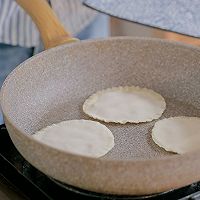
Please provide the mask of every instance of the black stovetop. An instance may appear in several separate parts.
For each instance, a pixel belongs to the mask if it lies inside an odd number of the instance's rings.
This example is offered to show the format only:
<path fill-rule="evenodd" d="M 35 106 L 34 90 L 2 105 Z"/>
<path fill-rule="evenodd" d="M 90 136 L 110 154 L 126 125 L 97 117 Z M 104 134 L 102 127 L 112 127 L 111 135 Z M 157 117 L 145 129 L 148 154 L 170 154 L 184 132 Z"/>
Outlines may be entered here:
<path fill-rule="evenodd" d="M 11 141 L 6 129 L 4 125 L 0 125 L 0 168 L 1 176 L 12 184 L 16 188 L 20 191 L 26 196 L 30 199 L 43 199 L 54 200 L 61 199 L 65 199 L 86 200 L 84 199 L 91 200 L 100 199 L 115 200 L 124 199 L 122 200 L 141 199 L 176 199 L 180 199 L 184 200 L 189 199 L 194 200 L 200 199 L 200 182 L 194 183 L 186 187 L 158 194 L 145 196 L 123 196 L 105 195 L 87 191 L 80 189 L 58 182 L 39 171 L 35 168 L 22 157 L 16 149 Z"/>

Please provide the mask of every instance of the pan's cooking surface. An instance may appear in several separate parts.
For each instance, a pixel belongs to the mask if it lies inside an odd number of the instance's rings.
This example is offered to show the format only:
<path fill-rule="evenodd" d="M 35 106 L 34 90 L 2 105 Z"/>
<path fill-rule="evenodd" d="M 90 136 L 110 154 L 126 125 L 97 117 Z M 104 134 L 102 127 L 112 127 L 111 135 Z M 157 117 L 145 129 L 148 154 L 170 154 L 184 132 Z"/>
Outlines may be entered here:
<path fill-rule="evenodd" d="M 80 50 L 78 55 L 76 45 L 69 48 L 61 47 L 43 54 L 46 56 L 39 55 L 34 59 L 23 64 L 27 66 L 17 71 L 15 79 L 13 76 L 8 82 L 7 86 L 12 90 L 16 90 L 16 84 L 18 91 L 14 100 L 11 94 L 6 94 L 11 98 L 7 98 L 8 103 L 13 103 L 12 109 L 8 112 L 18 126 L 25 130 L 26 133 L 33 133 L 37 130 L 48 125 L 62 120 L 73 119 L 90 119 L 82 112 L 82 105 L 86 98 L 93 93 L 104 88 L 123 85 L 136 85 L 153 89 L 161 94 L 166 100 L 167 108 L 162 117 L 166 117 L 182 115 L 191 116 L 200 116 L 200 86 L 199 82 L 200 72 L 200 68 L 197 68 L 197 64 L 200 60 L 197 56 L 198 50 L 193 50 L 193 54 L 188 54 L 189 49 L 183 49 L 172 44 L 164 45 L 165 44 L 150 41 L 142 42 L 138 40 L 117 40 L 113 39 L 108 42 L 101 41 L 89 45 L 83 42 L 81 48 L 77 46 Z M 151 136 L 151 130 L 155 121 L 148 123 L 119 125 L 111 123 L 103 123 L 114 133 L 116 146 L 104 158 L 125 159 L 134 159 L 160 157 L 174 154 L 165 151 L 153 143 Z M 22 80 L 16 78 L 23 74 L 26 79 Z M 8 84 L 11 80 L 14 84 Z"/>
<path fill-rule="evenodd" d="M 106 123 L 100 122 L 105 125 L 111 130 L 115 137 L 115 147 L 103 158 L 126 159 L 138 159 L 143 158 L 147 159 L 150 158 L 163 156 L 168 155 L 173 155 L 173 153 L 167 152 L 158 146 L 152 141 L 151 136 L 151 130 L 156 122 L 154 120 L 153 122 L 134 124 L 129 123 L 124 125 L 112 123 Z M 179 115 L 200 116 L 200 111 L 193 106 L 188 104 L 171 99 L 166 98 L 167 108 L 162 118 L 165 117 L 175 116 Z M 80 118 L 87 119 L 91 119 L 84 114 L 81 109 L 82 103 L 84 101 L 77 101 L 77 102 L 72 102 L 71 105 L 65 104 L 58 110 L 56 109 L 49 112 L 45 117 L 46 119 L 52 118 L 53 115 L 55 118 L 54 113 L 63 113 L 62 117 L 66 119 L 66 112 L 63 112 L 63 106 L 71 113 L 69 120 L 77 117 L 73 115 L 73 111 L 71 108 L 74 103 L 77 103 L 78 107 L 77 108 L 80 112 Z"/>
<path fill-rule="evenodd" d="M 117 158 L 126 159 L 132 159 L 143 158 L 147 159 L 150 158 L 163 156 L 168 155 L 173 155 L 173 153 L 171 153 L 167 152 L 158 146 L 152 141 L 151 136 L 151 130 L 155 124 L 155 120 L 154 122 L 148 123 L 144 123 L 136 125 L 128 124 L 129 125 L 124 125 L 123 127 L 119 125 L 117 126 L 114 125 L 108 126 L 110 129 L 115 135 L 116 141 L 115 139 L 116 145 L 105 157 L 119 159 Z M 187 105 L 181 102 L 175 101 L 171 99 L 166 99 L 166 102 L 168 106 L 162 118 L 165 117 L 181 115 L 185 115 L 198 116 L 200 115 L 200 111 L 196 109 L 193 106 Z"/>

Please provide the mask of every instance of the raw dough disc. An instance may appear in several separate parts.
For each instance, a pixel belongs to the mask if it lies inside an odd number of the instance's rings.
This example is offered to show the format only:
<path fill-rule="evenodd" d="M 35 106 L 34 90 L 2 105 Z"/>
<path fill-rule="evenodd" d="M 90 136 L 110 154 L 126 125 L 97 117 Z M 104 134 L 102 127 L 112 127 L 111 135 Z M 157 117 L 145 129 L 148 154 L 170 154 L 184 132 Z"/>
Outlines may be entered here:
<path fill-rule="evenodd" d="M 135 123 L 151 121 L 154 119 L 158 119 L 162 114 L 166 108 L 166 104 L 164 98 L 159 94 L 150 89 L 142 88 L 134 86 L 129 86 L 131 87 L 125 86 L 127 87 L 115 87 L 106 89 L 98 92 L 89 97 L 83 104 L 83 111 L 91 117 L 107 122 L 112 122 L 124 124 L 128 122 Z"/>
<path fill-rule="evenodd" d="M 172 117 L 170 118 L 164 119 L 157 122 L 156 122 L 154 127 L 152 131 L 152 138 L 155 143 L 161 147 L 162 147 L 167 151 L 169 151 L 181 154 L 197 150 L 200 150 L 200 118 L 194 117 Z"/>
<path fill-rule="evenodd" d="M 93 157 L 99 157 L 105 155 L 108 151 L 112 149 L 114 145 L 114 137 L 111 131 L 105 126 L 97 122 L 89 120 L 70 120 L 68 121 L 63 121 L 59 123 L 48 126 L 35 133 L 33 137 L 41 142 L 58 149 L 68 152 L 81 155 Z"/>

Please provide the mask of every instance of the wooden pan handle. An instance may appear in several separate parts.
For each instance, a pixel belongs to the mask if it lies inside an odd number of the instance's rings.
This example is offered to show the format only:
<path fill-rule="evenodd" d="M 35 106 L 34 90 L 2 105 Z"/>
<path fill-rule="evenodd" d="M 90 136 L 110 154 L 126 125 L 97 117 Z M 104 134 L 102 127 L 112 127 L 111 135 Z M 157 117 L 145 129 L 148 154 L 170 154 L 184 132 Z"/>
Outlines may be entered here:
<path fill-rule="evenodd" d="M 60 45 L 65 43 L 77 41 L 79 39 L 73 38 L 71 37 L 69 32 L 66 31 L 59 21 L 59 20 L 49 5 L 46 0 L 30 0 L 32 1 L 26 0 L 16 0 L 16 1 L 31 17 L 37 26 L 41 35 L 42 40 L 45 48 L 46 49 Z"/>

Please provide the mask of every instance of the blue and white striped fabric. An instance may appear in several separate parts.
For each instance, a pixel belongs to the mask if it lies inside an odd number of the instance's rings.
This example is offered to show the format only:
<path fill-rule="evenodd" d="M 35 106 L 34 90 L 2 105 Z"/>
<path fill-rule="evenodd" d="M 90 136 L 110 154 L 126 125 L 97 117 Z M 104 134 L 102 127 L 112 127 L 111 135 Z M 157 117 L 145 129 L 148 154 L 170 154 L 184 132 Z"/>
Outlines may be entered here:
<path fill-rule="evenodd" d="M 24 47 L 33 47 L 38 46 L 40 42 L 39 35 L 36 27 L 29 16 L 20 8 L 14 0 L 0 0 L 0 43 L 23 46 Z M 81 0 L 51 0 L 51 5 L 53 9 L 62 23 L 72 34 L 76 34 L 89 24 L 94 18 L 96 16 L 96 12 L 83 6 Z"/>
<path fill-rule="evenodd" d="M 39 41 L 39 34 L 36 27 L 29 16 L 17 5 L 15 1 L 11 0 L 0 0 L 0 42 L 2 43 L 16 45 L 24 46 L 29 47 L 37 45 Z"/>

